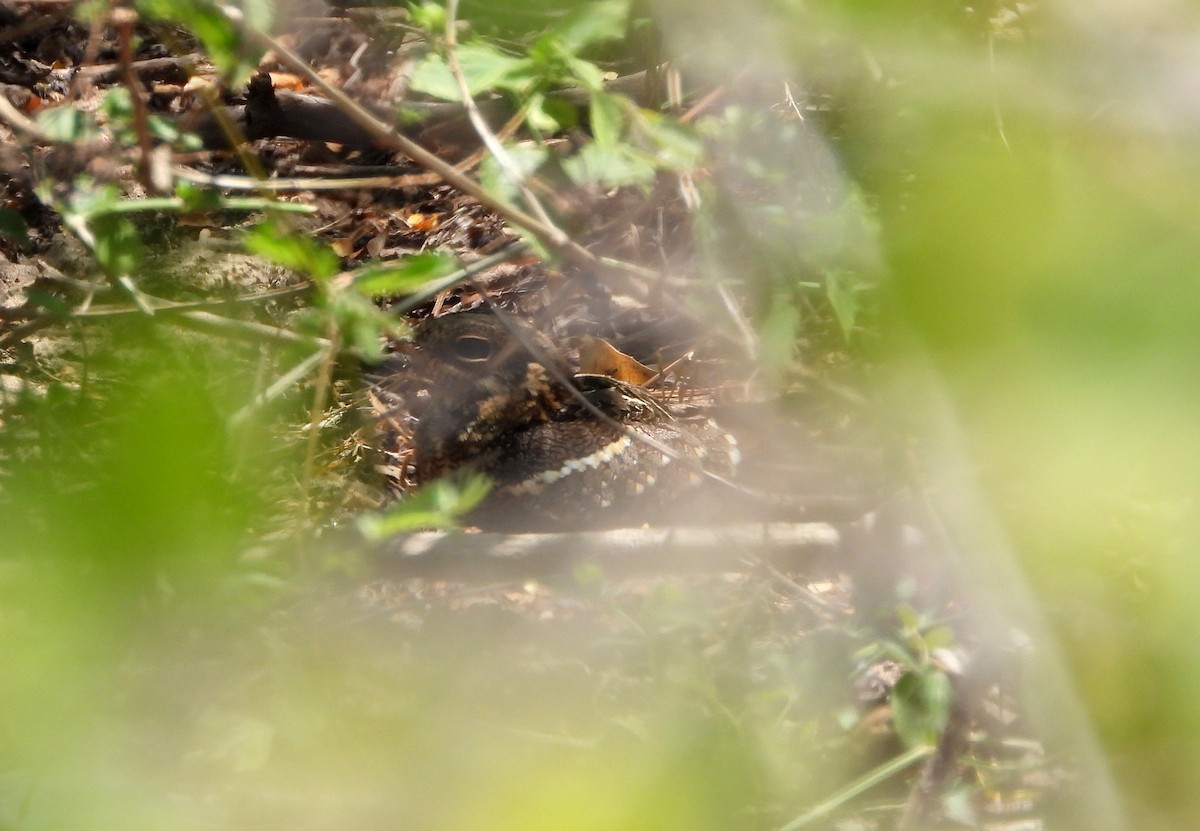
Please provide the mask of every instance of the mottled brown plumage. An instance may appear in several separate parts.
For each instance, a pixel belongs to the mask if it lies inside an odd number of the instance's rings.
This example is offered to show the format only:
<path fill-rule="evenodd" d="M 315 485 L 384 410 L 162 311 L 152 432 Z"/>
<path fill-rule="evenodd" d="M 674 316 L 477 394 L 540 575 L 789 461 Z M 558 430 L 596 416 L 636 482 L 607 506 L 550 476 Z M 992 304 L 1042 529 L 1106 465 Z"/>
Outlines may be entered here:
<path fill-rule="evenodd" d="M 669 520 L 668 507 L 686 501 L 689 492 L 706 480 L 705 471 L 728 477 L 738 462 L 736 441 L 709 418 L 693 410 L 659 403 L 646 390 L 602 376 L 573 374 L 568 363 L 546 338 L 512 318 L 481 309 L 444 316 L 418 326 L 412 369 L 429 379 L 429 400 L 413 432 L 413 471 L 417 485 L 461 471 L 479 471 L 495 481 L 491 493 L 467 521 L 485 528 L 520 530 L 553 530 L 630 525 Z"/>

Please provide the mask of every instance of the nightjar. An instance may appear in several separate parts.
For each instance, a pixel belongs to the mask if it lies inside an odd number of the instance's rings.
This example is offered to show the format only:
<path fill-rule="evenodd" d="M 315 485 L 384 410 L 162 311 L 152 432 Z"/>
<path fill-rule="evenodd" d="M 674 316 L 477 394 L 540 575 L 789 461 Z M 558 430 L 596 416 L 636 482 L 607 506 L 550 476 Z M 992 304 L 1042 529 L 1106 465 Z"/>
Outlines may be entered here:
<path fill-rule="evenodd" d="M 488 497 L 465 520 L 487 530 L 550 531 L 657 524 L 673 521 L 672 506 L 687 506 L 689 497 L 701 484 L 723 487 L 705 472 L 728 478 L 739 462 L 736 440 L 699 410 L 658 402 L 644 389 L 600 375 L 577 374 L 550 341 L 519 320 L 482 308 L 431 319 L 417 326 L 410 368 L 428 381 L 428 402 L 418 417 L 412 436 L 412 473 L 417 485 L 465 470 L 483 473 L 494 482 Z"/>

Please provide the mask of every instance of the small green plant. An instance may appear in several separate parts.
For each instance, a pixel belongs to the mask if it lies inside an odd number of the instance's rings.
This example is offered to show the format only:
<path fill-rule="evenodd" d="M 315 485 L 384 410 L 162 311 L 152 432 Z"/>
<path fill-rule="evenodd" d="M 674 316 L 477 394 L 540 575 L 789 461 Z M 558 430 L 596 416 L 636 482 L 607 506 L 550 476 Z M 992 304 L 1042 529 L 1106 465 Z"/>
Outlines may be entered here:
<path fill-rule="evenodd" d="M 359 519 L 358 527 L 368 539 L 377 540 L 396 534 L 421 530 L 433 530 L 459 527 L 463 516 L 482 501 L 493 485 L 485 476 L 473 475 L 460 480 L 437 480 L 415 491 L 386 513 L 368 515 Z"/>
<path fill-rule="evenodd" d="M 895 732 L 906 746 L 911 748 L 935 745 L 949 721 L 954 700 L 954 690 L 950 675 L 955 636 L 950 626 L 922 615 L 905 602 L 896 607 L 898 625 L 895 637 L 879 640 L 858 652 L 859 659 L 869 663 L 884 659 L 895 661 L 904 669 L 888 695 Z"/>

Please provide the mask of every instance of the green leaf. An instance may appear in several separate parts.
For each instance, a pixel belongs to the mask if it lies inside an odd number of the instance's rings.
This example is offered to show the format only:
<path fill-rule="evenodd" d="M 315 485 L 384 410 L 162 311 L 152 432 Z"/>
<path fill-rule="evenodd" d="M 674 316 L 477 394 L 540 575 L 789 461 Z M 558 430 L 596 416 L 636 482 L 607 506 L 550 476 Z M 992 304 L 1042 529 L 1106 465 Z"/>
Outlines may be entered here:
<path fill-rule="evenodd" d="M 910 671 L 901 676 L 892 691 L 891 700 L 894 728 L 901 739 L 909 747 L 934 744 L 948 723 L 953 699 L 953 687 L 948 677 L 940 671 L 932 670 L 924 672 Z"/>
<path fill-rule="evenodd" d="M 94 216 L 89 220 L 88 225 L 95 239 L 95 255 L 102 268 L 110 275 L 118 276 L 131 275 L 136 271 L 143 255 L 143 245 L 140 237 L 132 223 L 124 217 L 116 214 L 104 214 Z"/>
<path fill-rule="evenodd" d="M 554 133 L 568 130 L 576 126 L 578 122 L 577 111 L 574 105 L 565 100 L 539 94 L 532 96 L 527 106 L 526 122 L 533 131 L 544 133 Z"/>
<path fill-rule="evenodd" d="M 412 293 L 430 281 L 446 276 L 459 267 L 454 258 L 443 253 L 419 253 L 405 258 L 396 263 L 369 266 L 355 273 L 352 284 L 354 289 L 362 295 L 369 298 L 394 296 Z"/>
<path fill-rule="evenodd" d="M 922 640 L 926 650 L 931 651 L 939 649 L 944 649 L 952 647 L 956 641 L 955 633 L 951 627 L 943 625 L 935 627 L 924 633 Z"/>
<path fill-rule="evenodd" d="M 837 320 L 844 339 L 848 342 L 853 331 L 860 307 L 854 288 L 855 283 L 853 275 L 849 272 L 838 270 L 828 272 L 826 276 L 826 294 Z"/>
<path fill-rule="evenodd" d="M 656 162 L 660 167 L 677 172 L 690 171 L 700 164 L 704 154 L 704 146 L 695 132 L 671 119 L 641 110 L 635 122 L 639 134 L 651 143 Z"/>
<path fill-rule="evenodd" d="M 340 260 L 329 248 L 306 237 L 290 233 L 274 222 L 267 222 L 255 227 L 246 235 L 245 244 L 247 250 L 280 265 L 303 273 L 317 281 L 326 280 L 338 272 L 340 267 Z"/>
<path fill-rule="evenodd" d="M 409 5 L 409 14 L 413 25 L 432 33 L 439 33 L 444 30 L 446 21 L 446 13 L 443 5 L 431 2 L 413 3 Z"/>
<path fill-rule="evenodd" d="M 28 306 L 45 310 L 49 313 L 66 317 L 71 314 L 71 308 L 60 296 L 44 291 L 37 291 L 31 290 L 26 294 Z"/>
<path fill-rule="evenodd" d="M 616 187 L 631 185 L 649 186 L 656 177 L 655 167 L 645 155 L 622 143 L 607 145 L 594 142 L 587 145 L 578 153 L 564 162 L 564 169 L 572 180 L 578 185 L 595 184 Z"/>
<path fill-rule="evenodd" d="M 760 352 L 763 367 L 768 379 L 777 384 L 792 365 L 801 321 L 800 311 L 794 297 L 788 292 L 778 292 L 772 298 L 771 305 L 759 328 Z"/>
<path fill-rule="evenodd" d="M 601 0 L 584 4 L 568 15 L 557 28 L 555 34 L 567 53 L 576 54 L 586 47 L 607 41 L 624 39 L 630 7 L 630 0 Z"/>
<path fill-rule="evenodd" d="M 132 118 L 134 109 L 131 95 L 126 87 L 122 86 L 108 88 L 100 105 L 100 109 L 111 121 L 126 122 Z"/>
<path fill-rule="evenodd" d="M 410 83 L 410 88 L 415 91 L 448 101 L 461 101 L 461 95 L 455 79 L 443 57 L 437 54 L 429 54 L 415 67 Z"/>
<path fill-rule="evenodd" d="M 907 634 L 919 632 L 922 624 L 920 616 L 912 606 L 906 603 L 897 604 L 896 611 L 897 617 L 901 626 Z"/>
<path fill-rule="evenodd" d="M 603 91 L 604 85 L 604 72 L 593 63 L 579 58 L 571 57 L 566 60 L 566 67 L 575 81 L 592 93 L 599 93 Z"/>
<path fill-rule="evenodd" d="M 484 158 L 480 168 L 480 180 L 483 187 L 489 192 L 509 202 L 518 195 L 518 186 L 491 154 Z M 509 156 L 523 177 L 534 174 L 544 162 L 548 155 L 548 148 L 542 145 L 515 145 L 506 147 Z"/>
<path fill-rule="evenodd" d="M 616 145 L 620 140 L 625 128 L 624 102 L 618 97 L 607 93 L 597 92 L 590 97 L 589 118 L 592 135 L 598 145 Z"/>
<path fill-rule="evenodd" d="M 368 362 L 379 361 L 382 357 L 382 338 L 384 333 L 400 327 L 400 323 L 382 311 L 366 298 L 359 295 L 346 292 L 337 292 L 326 298 L 325 306 L 347 346 Z"/>
<path fill-rule="evenodd" d="M 458 46 L 456 54 L 469 91 L 474 96 L 499 87 L 513 88 L 513 78 L 518 78 L 525 64 L 524 60 L 507 54 L 485 43 L 476 41 Z M 447 63 L 441 55 L 431 54 L 415 68 L 411 82 L 411 89 L 448 101 L 460 101 L 461 97 L 457 83 Z M 524 86 L 523 81 L 515 86 Z"/>
<path fill-rule="evenodd" d="M 0 207 L 0 235 L 23 246 L 28 244 L 27 224 L 21 214 L 13 209 Z"/>
<path fill-rule="evenodd" d="M 75 106 L 69 104 L 45 109 L 38 113 L 36 120 L 42 132 L 55 141 L 70 143 L 87 139 L 95 135 L 97 131 L 95 123 Z"/>
<path fill-rule="evenodd" d="M 460 518 L 481 502 L 491 488 L 492 482 L 482 475 L 473 475 L 458 482 L 450 480 L 439 480 L 422 487 L 401 501 L 391 512 L 381 515 L 369 515 L 359 520 L 358 527 L 368 539 L 377 540 L 395 534 L 425 529 L 441 529 L 458 527 Z"/>
<path fill-rule="evenodd" d="M 224 194 L 216 190 L 204 187 L 192 182 L 178 181 L 175 187 L 176 194 L 182 201 L 184 211 L 204 211 L 217 210 L 223 207 L 225 200 Z"/>

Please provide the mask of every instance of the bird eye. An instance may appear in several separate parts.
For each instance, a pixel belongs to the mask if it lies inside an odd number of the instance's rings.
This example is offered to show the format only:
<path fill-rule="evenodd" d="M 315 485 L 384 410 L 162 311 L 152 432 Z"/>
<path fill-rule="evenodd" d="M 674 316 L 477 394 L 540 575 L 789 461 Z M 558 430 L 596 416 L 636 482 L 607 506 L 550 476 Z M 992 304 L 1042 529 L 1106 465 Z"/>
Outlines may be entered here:
<path fill-rule="evenodd" d="M 488 361 L 492 354 L 492 345 L 486 338 L 472 335 L 464 335 L 454 340 L 452 346 L 455 357 L 464 362 L 475 363 Z"/>

